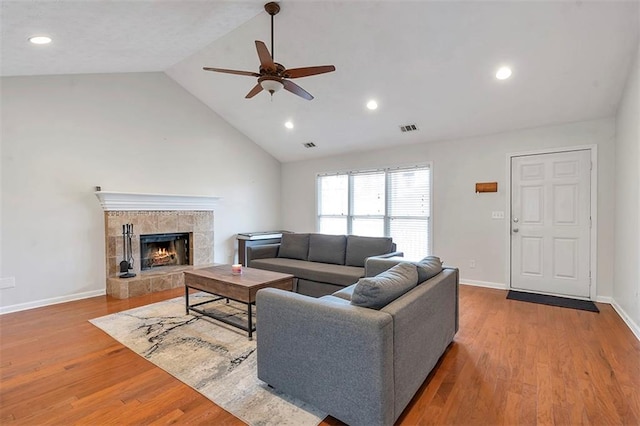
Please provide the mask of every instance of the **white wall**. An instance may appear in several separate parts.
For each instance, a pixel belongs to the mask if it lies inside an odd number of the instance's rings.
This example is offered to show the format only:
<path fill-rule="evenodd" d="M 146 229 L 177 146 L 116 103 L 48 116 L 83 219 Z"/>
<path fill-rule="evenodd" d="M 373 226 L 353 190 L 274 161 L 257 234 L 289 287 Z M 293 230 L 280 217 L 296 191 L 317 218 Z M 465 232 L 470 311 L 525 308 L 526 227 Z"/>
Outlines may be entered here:
<path fill-rule="evenodd" d="M 639 47 L 634 67 L 630 73 L 617 116 L 615 170 L 616 185 L 615 200 L 615 262 L 613 295 L 614 303 L 628 323 L 630 319 L 636 335 L 640 338 L 640 47 Z"/>
<path fill-rule="evenodd" d="M 433 240 L 434 254 L 440 256 L 446 263 L 460 268 L 462 279 L 475 284 L 504 287 L 508 282 L 506 271 L 508 252 L 505 221 L 491 219 L 492 210 L 509 212 L 506 199 L 507 154 L 532 150 L 598 144 L 598 238 L 597 295 L 609 298 L 612 294 L 613 260 L 613 176 L 615 121 L 610 118 L 600 120 L 526 130 L 467 139 L 421 144 L 283 164 L 282 171 L 283 229 L 301 232 L 315 231 L 315 177 L 318 172 L 353 170 L 367 168 L 433 162 Z M 498 193 L 474 194 L 475 182 L 498 181 Z M 476 261 L 476 268 L 469 268 L 471 258 Z"/>
<path fill-rule="evenodd" d="M 0 307 L 36 305 L 43 300 L 58 300 L 96 293 L 105 290 L 105 251 L 103 210 L 94 194 L 94 186 L 99 185 L 106 191 L 138 192 L 222 196 L 215 214 L 215 261 L 231 262 L 235 255 L 235 233 L 280 228 L 280 163 L 231 126 L 163 73 L 126 74 L 25 77 L 2 78 L 1 236 L 2 278 L 15 277 L 16 288 L 0 290 Z"/>

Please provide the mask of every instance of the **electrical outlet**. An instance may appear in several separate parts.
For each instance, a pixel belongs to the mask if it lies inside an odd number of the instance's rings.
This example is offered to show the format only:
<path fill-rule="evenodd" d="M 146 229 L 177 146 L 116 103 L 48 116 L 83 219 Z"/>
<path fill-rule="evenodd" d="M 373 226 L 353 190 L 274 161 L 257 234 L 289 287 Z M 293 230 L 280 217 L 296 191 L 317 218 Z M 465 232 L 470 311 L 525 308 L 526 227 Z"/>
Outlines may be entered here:
<path fill-rule="evenodd" d="M 505 214 L 504 211 L 493 211 L 492 214 L 492 219 L 503 219 L 505 218 Z"/>
<path fill-rule="evenodd" d="M 471 259 L 473 260 L 470 260 L 469 265 L 470 268 L 474 268 L 476 267 L 476 263 L 475 259 Z"/>
<path fill-rule="evenodd" d="M 0 279 L 0 289 L 4 289 L 13 288 L 15 287 L 15 277 L 7 277 L 9 278 L 4 278 Z"/>

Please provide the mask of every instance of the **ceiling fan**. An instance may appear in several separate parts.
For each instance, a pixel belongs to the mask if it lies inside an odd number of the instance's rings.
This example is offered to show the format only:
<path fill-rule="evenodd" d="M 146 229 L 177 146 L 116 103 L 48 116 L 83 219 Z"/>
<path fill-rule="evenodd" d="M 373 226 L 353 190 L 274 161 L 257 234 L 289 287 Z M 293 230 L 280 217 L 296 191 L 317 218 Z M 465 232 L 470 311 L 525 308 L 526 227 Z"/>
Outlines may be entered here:
<path fill-rule="evenodd" d="M 274 30 L 274 17 L 280 10 L 280 6 L 275 2 L 268 2 L 264 7 L 266 11 L 271 17 L 271 54 L 263 41 L 256 40 L 255 43 L 260 63 L 259 72 L 242 71 L 207 67 L 203 67 L 204 70 L 225 73 L 257 77 L 257 83 L 244 98 L 250 99 L 263 90 L 268 91 L 271 95 L 283 88 L 307 100 L 312 100 L 313 96 L 298 85 L 288 79 L 291 79 L 310 76 L 335 71 L 335 66 L 331 65 L 318 66 L 287 69 L 281 64 L 274 62 L 273 52 L 274 52 L 273 38 Z"/>

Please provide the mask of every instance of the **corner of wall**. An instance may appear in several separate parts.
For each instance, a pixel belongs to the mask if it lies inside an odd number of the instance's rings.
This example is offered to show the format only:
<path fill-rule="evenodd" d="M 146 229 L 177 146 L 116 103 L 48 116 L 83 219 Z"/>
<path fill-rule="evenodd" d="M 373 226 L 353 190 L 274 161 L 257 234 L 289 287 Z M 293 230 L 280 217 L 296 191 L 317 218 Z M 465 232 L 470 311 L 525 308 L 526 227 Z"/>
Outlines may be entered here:
<path fill-rule="evenodd" d="M 637 339 L 640 341 L 640 325 L 636 324 L 633 320 L 621 306 L 613 298 L 611 304 L 611 305 L 630 329 Z"/>

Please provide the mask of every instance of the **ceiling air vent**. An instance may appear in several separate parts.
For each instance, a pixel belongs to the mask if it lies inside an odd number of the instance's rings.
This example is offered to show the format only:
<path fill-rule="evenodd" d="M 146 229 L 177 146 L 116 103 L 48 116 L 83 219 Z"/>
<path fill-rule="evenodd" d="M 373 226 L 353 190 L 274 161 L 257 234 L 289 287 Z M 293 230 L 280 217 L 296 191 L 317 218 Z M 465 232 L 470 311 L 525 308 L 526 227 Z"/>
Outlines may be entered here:
<path fill-rule="evenodd" d="M 306 148 L 313 148 L 317 146 L 312 142 L 306 142 L 308 143 L 303 143 L 303 146 Z"/>
<path fill-rule="evenodd" d="M 417 124 L 410 124 L 408 125 L 401 125 L 400 128 L 402 132 L 406 132 L 417 131 L 418 129 L 416 125 Z"/>

